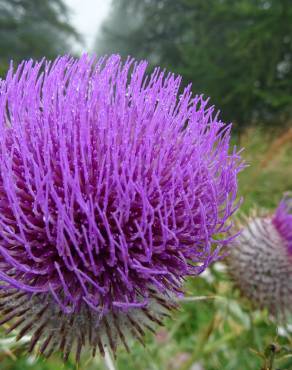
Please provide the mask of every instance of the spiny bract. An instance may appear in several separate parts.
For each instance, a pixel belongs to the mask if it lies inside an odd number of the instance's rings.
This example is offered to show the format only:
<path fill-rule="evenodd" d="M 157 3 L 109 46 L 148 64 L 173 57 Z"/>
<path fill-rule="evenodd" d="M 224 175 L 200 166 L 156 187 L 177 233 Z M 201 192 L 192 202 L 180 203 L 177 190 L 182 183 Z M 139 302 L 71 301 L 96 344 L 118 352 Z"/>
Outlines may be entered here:
<path fill-rule="evenodd" d="M 228 260 L 230 271 L 232 275 L 243 294 L 250 298 L 256 307 L 266 307 L 272 315 L 282 320 L 291 309 L 292 305 L 292 206 L 292 200 L 286 197 L 280 203 L 276 211 L 272 214 L 256 215 L 249 217 L 244 225 L 240 225 L 243 229 L 241 234 L 234 242 Z"/>
<path fill-rule="evenodd" d="M 86 55 L 78 59 L 61 57 L 53 62 L 24 61 L 15 72 L 11 67 L 5 80 L 0 82 L 0 273 L 2 293 L 0 302 L 4 315 L 1 324 L 11 321 L 10 330 L 18 328 L 18 338 L 28 333 L 32 335 L 30 351 L 38 344 L 39 351 L 47 356 L 61 348 L 66 360 L 73 345 L 78 362 L 83 345 L 89 345 L 94 353 L 97 347 L 102 354 L 106 345 L 115 352 L 118 342 L 123 342 L 128 349 L 127 339 L 128 333 L 141 341 L 145 327 L 153 331 L 153 323 L 160 323 L 167 310 L 175 307 L 174 298 L 180 293 L 184 276 L 200 274 L 210 263 L 218 258 L 229 239 L 227 221 L 236 208 L 237 174 L 242 167 L 239 154 L 233 151 L 229 154 L 230 126 L 221 122 L 202 96 L 192 96 L 190 85 L 179 95 L 181 78 L 157 69 L 150 75 L 145 74 L 147 63 L 129 59 L 123 64 L 119 56 L 115 55 L 97 60 Z M 213 239 L 217 234 L 221 235 L 221 240 Z"/>

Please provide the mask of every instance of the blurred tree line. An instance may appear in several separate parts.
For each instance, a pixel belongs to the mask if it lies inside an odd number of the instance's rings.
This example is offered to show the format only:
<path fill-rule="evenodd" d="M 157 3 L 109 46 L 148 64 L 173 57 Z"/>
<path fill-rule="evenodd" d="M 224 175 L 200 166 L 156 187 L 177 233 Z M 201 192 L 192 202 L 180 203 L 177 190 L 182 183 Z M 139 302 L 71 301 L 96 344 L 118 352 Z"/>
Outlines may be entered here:
<path fill-rule="evenodd" d="M 0 0 L 0 76 L 5 74 L 10 61 L 11 60 L 18 62 L 24 59 L 34 58 L 38 59 L 44 57 L 53 58 L 60 54 L 64 54 L 70 52 L 73 41 L 80 41 L 80 37 L 74 28 L 69 24 L 68 17 L 68 9 L 63 0 Z"/>
<path fill-rule="evenodd" d="M 131 55 L 137 58 L 147 58 L 152 65 L 158 64 L 182 75 L 185 82 L 192 81 L 194 91 L 212 97 L 211 102 L 222 109 L 224 121 L 232 121 L 241 128 L 254 122 L 275 125 L 289 124 L 292 113 L 292 0 L 286 0 L 118 0 L 113 0 L 111 13 L 104 24 L 102 33 L 96 40 L 96 50 L 98 54 L 118 52 L 125 56 Z"/>

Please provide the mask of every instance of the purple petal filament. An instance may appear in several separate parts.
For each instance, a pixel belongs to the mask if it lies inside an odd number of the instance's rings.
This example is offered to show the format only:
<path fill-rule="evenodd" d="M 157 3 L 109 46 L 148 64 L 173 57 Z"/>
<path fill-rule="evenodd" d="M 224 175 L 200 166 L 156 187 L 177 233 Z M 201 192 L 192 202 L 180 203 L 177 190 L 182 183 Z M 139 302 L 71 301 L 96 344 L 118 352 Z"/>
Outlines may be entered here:
<path fill-rule="evenodd" d="M 286 245 L 288 253 L 292 255 L 292 198 L 289 198 L 285 197 L 280 203 L 275 213 L 272 221 L 279 234 L 280 234 L 284 241 Z"/>

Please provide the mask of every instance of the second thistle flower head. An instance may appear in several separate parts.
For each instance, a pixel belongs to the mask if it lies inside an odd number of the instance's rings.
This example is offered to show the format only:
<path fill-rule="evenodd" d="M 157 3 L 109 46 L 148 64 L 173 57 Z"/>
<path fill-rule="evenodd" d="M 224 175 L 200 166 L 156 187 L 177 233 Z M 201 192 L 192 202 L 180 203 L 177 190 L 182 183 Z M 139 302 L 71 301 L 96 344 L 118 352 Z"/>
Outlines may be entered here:
<path fill-rule="evenodd" d="M 47 355 L 60 348 L 66 358 L 74 344 L 78 361 L 82 346 L 89 344 L 93 351 L 98 347 L 102 354 L 105 344 L 115 351 L 118 340 L 127 347 L 127 335 L 131 334 L 140 340 L 145 328 L 152 329 L 152 322 L 160 323 L 165 311 L 173 306 L 172 300 L 181 290 L 184 277 L 198 274 L 220 255 L 220 249 L 227 243 L 228 219 L 236 208 L 237 174 L 241 167 L 239 154 L 229 152 L 230 126 L 221 122 L 203 97 L 190 95 L 190 85 L 178 96 L 181 79 L 156 69 L 150 76 L 145 75 L 146 63 L 129 60 L 123 65 L 118 55 L 96 61 L 86 56 L 76 60 L 64 56 L 53 62 L 23 62 L 14 73 L 12 68 L 0 85 L 0 274 L 2 293 L 0 303 L 5 314 L 2 323 L 12 320 L 10 330 L 18 328 L 20 337 L 28 332 L 32 334 L 30 350 L 38 343 L 41 352 Z M 216 241 L 216 249 L 212 245 L 217 234 L 221 234 L 221 239 Z"/>
<path fill-rule="evenodd" d="M 281 202 L 273 214 L 250 217 L 243 226 L 242 232 L 235 242 L 230 254 L 228 260 L 232 275 L 243 293 L 257 306 L 267 308 L 271 314 L 283 318 L 287 312 L 291 312 L 292 302 L 292 199 L 286 197 Z"/>

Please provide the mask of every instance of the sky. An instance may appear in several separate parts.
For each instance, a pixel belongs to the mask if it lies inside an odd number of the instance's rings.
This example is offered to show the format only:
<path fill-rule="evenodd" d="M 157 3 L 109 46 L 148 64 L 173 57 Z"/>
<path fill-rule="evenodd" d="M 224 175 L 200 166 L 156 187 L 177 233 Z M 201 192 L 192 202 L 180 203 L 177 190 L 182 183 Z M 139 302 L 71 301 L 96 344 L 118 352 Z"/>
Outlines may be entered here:
<path fill-rule="evenodd" d="M 106 17 L 109 12 L 110 8 L 111 0 L 65 0 L 65 2 L 71 10 L 71 21 L 79 33 L 83 36 L 86 45 L 82 45 L 82 50 L 85 51 L 91 52 L 97 34 L 101 26 L 103 21 Z M 80 47 L 76 50 L 80 51 Z"/>

